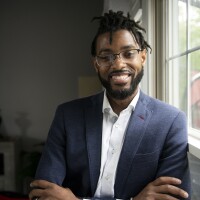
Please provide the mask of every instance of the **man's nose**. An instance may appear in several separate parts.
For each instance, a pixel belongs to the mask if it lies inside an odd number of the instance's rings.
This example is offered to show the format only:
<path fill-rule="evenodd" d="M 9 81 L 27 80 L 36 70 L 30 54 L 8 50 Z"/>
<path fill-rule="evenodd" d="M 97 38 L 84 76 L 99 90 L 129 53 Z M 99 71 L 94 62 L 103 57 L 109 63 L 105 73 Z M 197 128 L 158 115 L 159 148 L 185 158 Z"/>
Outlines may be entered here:
<path fill-rule="evenodd" d="M 118 54 L 113 54 L 113 59 L 112 63 L 114 63 L 116 61 L 114 60 L 121 59 L 120 53 Z"/>
<path fill-rule="evenodd" d="M 119 68 L 123 66 L 125 64 L 123 60 L 120 56 L 120 54 L 115 54 L 113 59 L 111 67 L 114 68 Z"/>

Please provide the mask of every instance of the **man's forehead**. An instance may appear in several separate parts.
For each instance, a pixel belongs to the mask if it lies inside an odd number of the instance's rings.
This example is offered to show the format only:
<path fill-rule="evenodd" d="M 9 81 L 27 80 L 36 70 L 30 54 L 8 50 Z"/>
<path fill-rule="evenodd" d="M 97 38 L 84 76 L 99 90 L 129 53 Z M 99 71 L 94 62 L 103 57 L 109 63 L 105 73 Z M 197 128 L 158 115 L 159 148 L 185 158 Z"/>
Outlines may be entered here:
<path fill-rule="evenodd" d="M 129 48 L 131 46 L 133 48 L 137 47 L 138 48 L 139 46 L 135 38 L 135 37 L 132 32 L 124 29 L 120 29 L 120 30 L 115 31 L 111 33 L 109 32 L 104 33 L 100 35 L 99 36 L 97 39 L 97 48 L 103 48 L 115 46 L 121 46 L 121 48 Z"/>

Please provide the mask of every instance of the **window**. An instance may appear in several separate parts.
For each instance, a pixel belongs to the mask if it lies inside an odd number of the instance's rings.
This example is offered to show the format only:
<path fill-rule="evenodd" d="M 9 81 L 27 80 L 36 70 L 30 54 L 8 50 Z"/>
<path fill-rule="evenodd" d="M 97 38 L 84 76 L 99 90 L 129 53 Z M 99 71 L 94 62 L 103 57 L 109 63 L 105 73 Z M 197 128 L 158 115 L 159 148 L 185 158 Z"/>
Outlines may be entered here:
<path fill-rule="evenodd" d="M 166 18 L 167 23 L 166 32 L 166 73 L 166 84 L 167 98 L 170 103 L 184 111 L 187 115 L 189 132 L 189 152 L 190 150 L 189 159 L 192 186 L 192 199 L 195 200 L 199 199 L 200 192 L 199 189 L 199 182 L 200 174 L 199 170 L 200 162 L 200 33 L 200 0 L 167 0 L 167 14 Z"/>
<path fill-rule="evenodd" d="M 169 95 L 167 95 L 169 103 L 174 105 L 182 110 L 186 113 L 188 117 L 188 121 L 189 133 L 198 138 L 200 138 L 200 0 L 175 0 L 171 1 L 168 1 L 168 17 L 167 15 L 168 23 L 168 28 L 167 26 L 168 34 L 167 54 L 166 61 L 167 80 L 166 89 Z"/>

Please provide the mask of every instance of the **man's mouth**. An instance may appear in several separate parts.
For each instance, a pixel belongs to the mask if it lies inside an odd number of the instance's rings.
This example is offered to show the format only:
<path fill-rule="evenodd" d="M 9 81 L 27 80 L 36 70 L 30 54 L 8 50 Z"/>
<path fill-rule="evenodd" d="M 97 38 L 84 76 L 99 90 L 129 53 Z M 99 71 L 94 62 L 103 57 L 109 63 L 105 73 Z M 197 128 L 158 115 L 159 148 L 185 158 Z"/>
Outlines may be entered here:
<path fill-rule="evenodd" d="M 115 72 L 111 73 L 109 77 L 111 81 L 115 84 L 119 85 L 120 83 L 120 85 L 123 84 L 123 85 L 127 83 L 131 75 L 132 74 L 128 71 L 123 71 L 125 72 Z"/>

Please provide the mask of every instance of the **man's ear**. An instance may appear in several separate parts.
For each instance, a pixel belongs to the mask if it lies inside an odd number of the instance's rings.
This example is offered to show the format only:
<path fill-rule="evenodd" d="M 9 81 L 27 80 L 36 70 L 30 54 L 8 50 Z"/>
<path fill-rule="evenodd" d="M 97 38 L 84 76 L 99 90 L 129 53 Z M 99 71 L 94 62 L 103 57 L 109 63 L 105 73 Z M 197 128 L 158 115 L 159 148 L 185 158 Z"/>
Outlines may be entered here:
<path fill-rule="evenodd" d="M 96 72 L 98 72 L 98 66 L 96 60 L 96 58 L 94 56 L 92 59 L 93 65 L 95 69 Z"/>
<path fill-rule="evenodd" d="M 145 62 L 146 64 L 147 54 L 147 50 L 145 49 L 141 51 L 141 58 L 142 64 L 144 67 Z"/>

